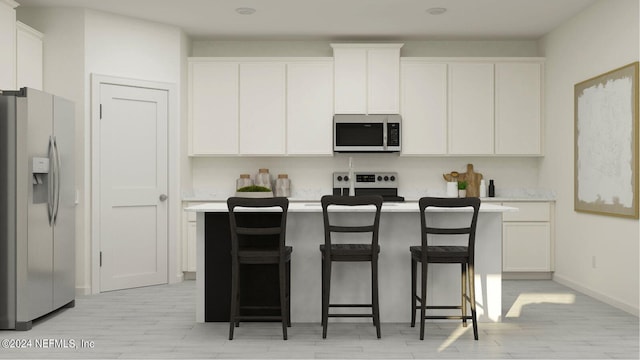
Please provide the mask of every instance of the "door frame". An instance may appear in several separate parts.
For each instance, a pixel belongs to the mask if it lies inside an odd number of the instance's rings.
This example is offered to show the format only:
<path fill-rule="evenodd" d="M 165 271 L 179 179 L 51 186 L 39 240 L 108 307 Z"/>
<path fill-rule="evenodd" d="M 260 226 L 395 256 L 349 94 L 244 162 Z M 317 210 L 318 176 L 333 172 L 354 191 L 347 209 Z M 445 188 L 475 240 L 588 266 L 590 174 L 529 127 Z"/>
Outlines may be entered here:
<path fill-rule="evenodd" d="M 86 130 L 85 136 L 91 139 L 90 164 L 85 164 L 85 167 L 91 175 L 85 178 L 85 188 L 90 190 L 91 204 L 90 209 L 90 221 L 91 242 L 90 246 L 91 294 L 100 294 L 100 193 L 101 185 L 99 173 L 100 165 L 100 134 L 99 130 L 100 112 L 100 85 L 105 84 L 144 88 L 167 91 L 168 96 L 167 129 L 168 133 L 167 164 L 168 177 L 167 222 L 167 247 L 167 283 L 174 283 L 182 281 L 183 277 L 178 260 L 181 256 L 179 244 L 181 211 L 180 180 L 180 123 L 179 96 L 176 84 L 110 76 L 92 73 L 91 78 L 90 110 L 91 124 L 90 128 Z"/>

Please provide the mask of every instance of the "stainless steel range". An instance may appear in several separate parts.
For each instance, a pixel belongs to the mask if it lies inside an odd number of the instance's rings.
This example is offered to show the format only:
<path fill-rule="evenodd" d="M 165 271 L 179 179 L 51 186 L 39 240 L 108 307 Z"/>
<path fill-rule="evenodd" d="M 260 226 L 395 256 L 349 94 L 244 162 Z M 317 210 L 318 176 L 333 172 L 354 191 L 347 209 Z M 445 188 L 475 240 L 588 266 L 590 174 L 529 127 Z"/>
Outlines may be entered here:
<path fill-rule="evenodd" d="M 392 201 L 399 202 L 404 201 L 404 197 L 398 196 L 398 174 L 395 172 L 354 172 L 354 183 L 355 195 L 381 195 L 384 201 Z M 349 195 L 350 181 L 349 172 L 333 172 L 333 195 Z"/>

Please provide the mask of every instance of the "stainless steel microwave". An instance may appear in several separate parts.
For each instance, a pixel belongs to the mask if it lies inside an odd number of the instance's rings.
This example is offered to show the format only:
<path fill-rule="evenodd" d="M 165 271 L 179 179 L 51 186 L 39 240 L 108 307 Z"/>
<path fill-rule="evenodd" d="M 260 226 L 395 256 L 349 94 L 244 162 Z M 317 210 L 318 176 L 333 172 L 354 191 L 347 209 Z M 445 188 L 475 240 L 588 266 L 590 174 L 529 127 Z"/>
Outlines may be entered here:
<path fill-rule="evenodd" d="M 396 114 L 390 115 L 374 114 L 376 115 L 356 115 L 338 114 L 333 117 L 334 152 L 399 152 L 401 149 L 401 116 Z"/>

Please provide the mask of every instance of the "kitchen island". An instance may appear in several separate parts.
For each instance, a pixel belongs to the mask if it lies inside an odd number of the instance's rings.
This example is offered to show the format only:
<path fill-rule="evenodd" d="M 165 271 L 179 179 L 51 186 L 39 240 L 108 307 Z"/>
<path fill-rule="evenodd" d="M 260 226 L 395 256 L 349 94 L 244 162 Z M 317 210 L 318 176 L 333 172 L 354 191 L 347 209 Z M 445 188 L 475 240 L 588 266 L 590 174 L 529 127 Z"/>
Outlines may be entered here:
<path fill-rule="evenodd" d="M 381 322 L 409 322 L 411 313 L 410 288 L 410 259 L 409 246 L 420 244 L 420 223 L 418 202 L 384 203 L 380 223 L 380 238 L 379 277 Z M 288 214 L 286 241 L 293 249 L 291 268 L 291 318 L 293 322 L 321 322 L 321 258 L 318 246 L 325 241 L 321 206 L 319 202 L 290 202 Z M 185 210 L 197 213 L 197 231 L 196 322 L 225 320 L 212 318 L 209 314 L 224 305 L 230 291 L 225 284 L 230 284 L 230 262 L 228 231 L 228 213 L 226 202 L 213 202 L 190 207 Z M 495 204 L 483 203 L 480 210 L 476 238 L 475 277 L 478 318 L 480 322 L 501 322 L 502 274 L 502 213 L 518 209 Z M 366 263 L 338 263 L 333 265 L 331 298 L 332 303 L 368 302 L 370 297 L 370 265 Z M 428 303 L 435 305 L 460 303 L 460 266 L 432 263 L 428 275 Z M 454 225 L 470 217 L 471 209 L 434 209 L 434 221 L 444 225 Z M 345 220 L 366 216 L 372 209 L 359 211 L 346 207 L 335 207 L 333 211 L 345 214 Z"/>

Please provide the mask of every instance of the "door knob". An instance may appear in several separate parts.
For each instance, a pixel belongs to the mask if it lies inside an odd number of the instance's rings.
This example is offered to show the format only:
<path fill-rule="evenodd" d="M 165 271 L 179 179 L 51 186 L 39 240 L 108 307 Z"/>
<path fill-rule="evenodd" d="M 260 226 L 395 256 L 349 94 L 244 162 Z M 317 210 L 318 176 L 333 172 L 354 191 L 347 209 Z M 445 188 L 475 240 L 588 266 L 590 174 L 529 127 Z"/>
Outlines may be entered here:
<path fill-rule="evenodd" d="M 162 201 L 166 201 L 168 197 L 167 196 L 166 194 L 162 194 L 159 196 L 159 200 Z"/>

